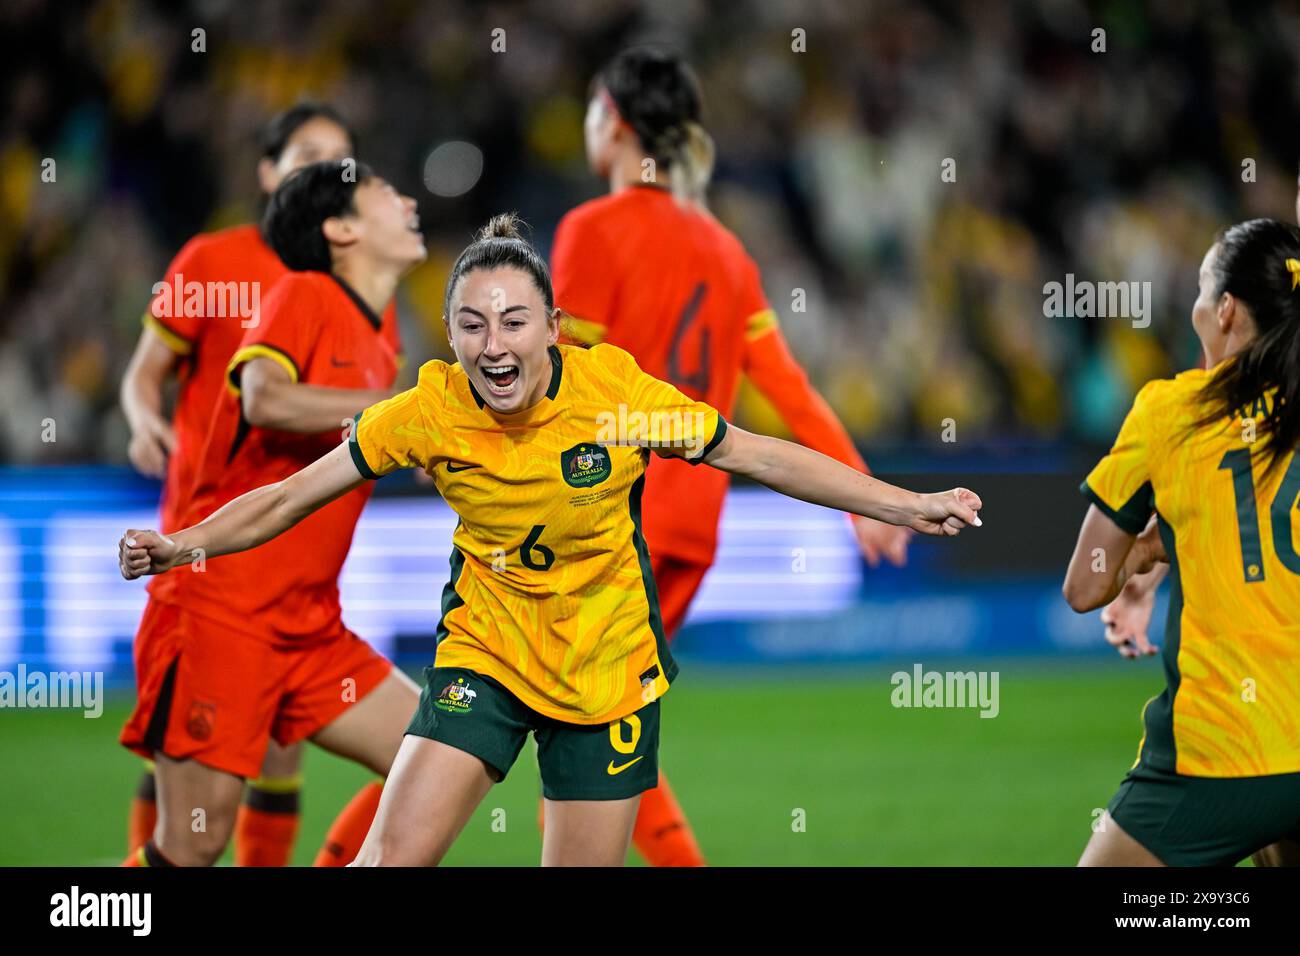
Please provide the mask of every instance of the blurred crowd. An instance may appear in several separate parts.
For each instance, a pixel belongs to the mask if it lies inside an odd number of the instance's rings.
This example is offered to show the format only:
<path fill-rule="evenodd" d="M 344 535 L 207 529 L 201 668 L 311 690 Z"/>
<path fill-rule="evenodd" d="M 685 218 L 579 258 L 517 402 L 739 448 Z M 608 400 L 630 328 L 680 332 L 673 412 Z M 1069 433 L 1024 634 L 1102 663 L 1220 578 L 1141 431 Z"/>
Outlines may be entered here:
<path fill-rule="evenodd" d="M 1188 321 L 1200 258 L 1219 227 L 1257 214 L 1292 219 L 1300 141 L 1300 14 L 1294 6 L 1179 0 L 1134 4 L 740 0 L 736 2 L 595 0 L 524 3 L 352 0 L 278 3 L 7 0 L 0 12 L 4 104 L 0 140 L 0 462 L 124 461 L 127 441 L 116 392 L 154 282 L 189 235 L 258 216 L 256 131 L 271 114 L 306 95 L 332 102 L 357 126 L 361 156 L 419 202 L 432 256 L 405 284 L 398 303 L 409 357 L 449 356 L 440 321 L 441 286 L 454 256 L 492 212 L 517 209 L 545 252 L 562 213 L 605 189 L 586 169 L 581 128 L 590 76 L 620 46 L 649 39 L 681 48 L 698 68 L 719 159 L 709 204 L 754 255 L 793 350 L 863 447 L 940 443 L 945 419 L 953 419 L 958 442 L 1029 443 L 1068 448 L 1108 443 L 1138 386 L 1196 363 L 1199 352 Z M 1077 280 L 1151 282 L 1151 324 L 1044 314 L 1044 283 Z M 482 175 L 460 196 L 435 195 L 429 155 L 445 141 L 467 141 L 482 151 Z M 744 391 L 739 418 L 756 428 L 780 431 L 764 402 Z"/>

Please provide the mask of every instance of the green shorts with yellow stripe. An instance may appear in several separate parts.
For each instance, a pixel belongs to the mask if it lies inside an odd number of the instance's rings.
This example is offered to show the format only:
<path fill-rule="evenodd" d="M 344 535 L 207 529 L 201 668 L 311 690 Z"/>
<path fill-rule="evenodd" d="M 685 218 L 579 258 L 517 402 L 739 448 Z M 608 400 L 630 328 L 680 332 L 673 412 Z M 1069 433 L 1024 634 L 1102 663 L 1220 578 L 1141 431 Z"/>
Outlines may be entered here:
<path fill-rule="evenodd" d="M 1106 809 L 1120 827 L 1168 866 L 1232 866 L 1258 850 L 1281 839 L 1300 840 L 1300 773 L 1228 778 L 1194 777 L 1152 767 L 1141 761 L 1128 774 Z"/>
<path fill-rule="evenodd" d="M 551 800 L 618 800 L 632 797 L 658 784 L 659 700 L 652 701 L 633 714 L 607 724 L 581 725 L 554 720 L 529 708 L 498 681 L 469 669 L 426 667 L 426 686 L 421 694 L 417 711 L 405 732 L 435 740 L 480 758 L 503 780 L 517 758 L 530 731 L 535 735 L 544 797 Z"/>

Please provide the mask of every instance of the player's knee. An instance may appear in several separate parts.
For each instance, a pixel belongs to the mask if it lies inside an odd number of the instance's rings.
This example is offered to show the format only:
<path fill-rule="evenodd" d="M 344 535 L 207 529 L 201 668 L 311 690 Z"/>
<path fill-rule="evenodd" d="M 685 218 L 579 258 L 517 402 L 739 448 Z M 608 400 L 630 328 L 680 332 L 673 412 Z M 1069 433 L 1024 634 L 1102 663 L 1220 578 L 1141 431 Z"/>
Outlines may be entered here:
<path fill-rule="evenodd" d="M 229 842 L 233 831 L 236 810 L 228 812 L 209 812 L 196 808 L 189 817 L 173 818 L 160 828 L 161 832 L 157 846 L 164 856 L 179 866 L 212 866 L 218 861 Z"/>
<path fill-rule="evenodd" d="M 300 744 L 293 744 L 283 748 L 272 741 L 268 745 L 261 769 L 262 778 L 279 779 L 294 777 L 299 771 L 301 764 L 302 748 Z"/>
<path fill-rule="evenodd" d="M 215 865 L 225 848 L 227 842 L 214 835 L 200 832 L 187 834 L 183 836 L 170 836 L 165 832 L 157 842 L 158 849 L 167 860 L 180 867 L 203 867 Z"/>

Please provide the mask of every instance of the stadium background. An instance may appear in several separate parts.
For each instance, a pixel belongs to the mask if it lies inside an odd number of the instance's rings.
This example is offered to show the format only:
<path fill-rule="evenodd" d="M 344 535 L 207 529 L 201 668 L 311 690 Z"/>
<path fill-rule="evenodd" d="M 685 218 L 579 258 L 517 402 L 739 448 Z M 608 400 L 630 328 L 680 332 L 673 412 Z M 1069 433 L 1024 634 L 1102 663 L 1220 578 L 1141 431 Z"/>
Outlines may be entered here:
<path fill-rule="evenodd" d="M 139 764 L 114 742 L 130 699 L 130 643 L 144 591 L 117 579 L 114 542 L 126 524 L 149 525 L 158 489 L 125 467 L 126 430 L 115 396 L 152 285 L 189 235 L 256 216 L 255 132 L 268 116 L 306 93 L 335 103 L 360 131 L 360 155 L 418 201 L 431 255 L 398 294 L 409 367 L 448 354 L 438 308 L 449 262 L 490 213 L 517 209 L 546 253 L 559 215 L 605 188 L 586 171 L 580 132 L 589 77 L 627 42 L 656 39 L 684 49 L 699 70 L 719 159 L 710 205 L 753 253 L 792 347 L 879 473 L 934 490 L 964 483 L 984 495 L 986 527 L 953 543 L 915 542 L 907 570 L 864 568 L 842 519 L 741 486 L 728 504 L 721 554 L 678 644 L 685 671 L 667 703 L 663 758 L 711 861 L 720 864 L 1070 864 L 1136 749 L 1140 705 L 1162 685 L 1158 662 L 1122 662 L 1105 648 L 1096 615 L 1073 616 L 1057 592 L 1084 505 L 1075 490 L 1144 381 L 1195 364 L 1198 349 L 1188 322 L 1199 259 L 1217 229 L 1241 218 L 1294 216 L 1300 16 L 1293 4 L 631 2 L 427 3 L 363 0 L 279 4 L 102 2 L 59 4 L 17 0 L 0 11 L 4 96 L 0 140 L 0 669 L 102 670 L 113 690 L 101 719 L 66 710 L 0 710 L 0 864 L 114 862 L 123 852 L 125 807 Z M 345 572 L 344 613 L 351 626 L 412 669 L 428 663 L 451 526 L 446 507 L 406 479 L 382 481 Z M 448 862 L 531 864 L 537 860 L 536 777 L 525 758 L 487 802 Z M 891 707 L 891 672 L 926 668 L 999 672 L 999 715 Z M 1078 279 L 1151 282 L 1151 324 L 1044 315 L 1044 282 Z M 309 859 L 330 817 L 364 775 L 318 753 L 310 757 L 299 860 Z M 770 408 L 746 389 L 737 418 L 744 427 L 785 434 Z M 488 813 L 507 810 L 507 832 L 493 832 Z M 57 161 L 55 183 L 40 178 L 45 157 Z M 944 159 L 955 158 L 956 182 L 940 179 Z"/>

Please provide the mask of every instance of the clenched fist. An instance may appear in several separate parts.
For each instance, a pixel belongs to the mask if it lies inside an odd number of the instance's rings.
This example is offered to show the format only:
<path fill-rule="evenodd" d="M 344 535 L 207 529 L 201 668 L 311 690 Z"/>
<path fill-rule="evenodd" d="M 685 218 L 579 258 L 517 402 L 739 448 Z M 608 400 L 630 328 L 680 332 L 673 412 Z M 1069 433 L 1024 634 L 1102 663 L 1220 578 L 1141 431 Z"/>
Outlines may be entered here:
<path fill-rule="evenodd" d="M 977 513 L 982 507 L 982 500 L 973 492 L 964 488 L 958 488 L 946 492 L 920 495 L 920 506 L 909 526 L 920 533 L 932 535 L 947 536 L 955 535 L 968 526 L 980 527 L 982 523 Z"/>
<path fill-rule="evenodd" d="M 127 530 L 119 542 L 119 565 L 122 576 L 128 581 L 145 575 L 165 572 L 174 566 L 180 557 L 181 547 L 172 539 L 152 530 L 133 530 Z"/>

